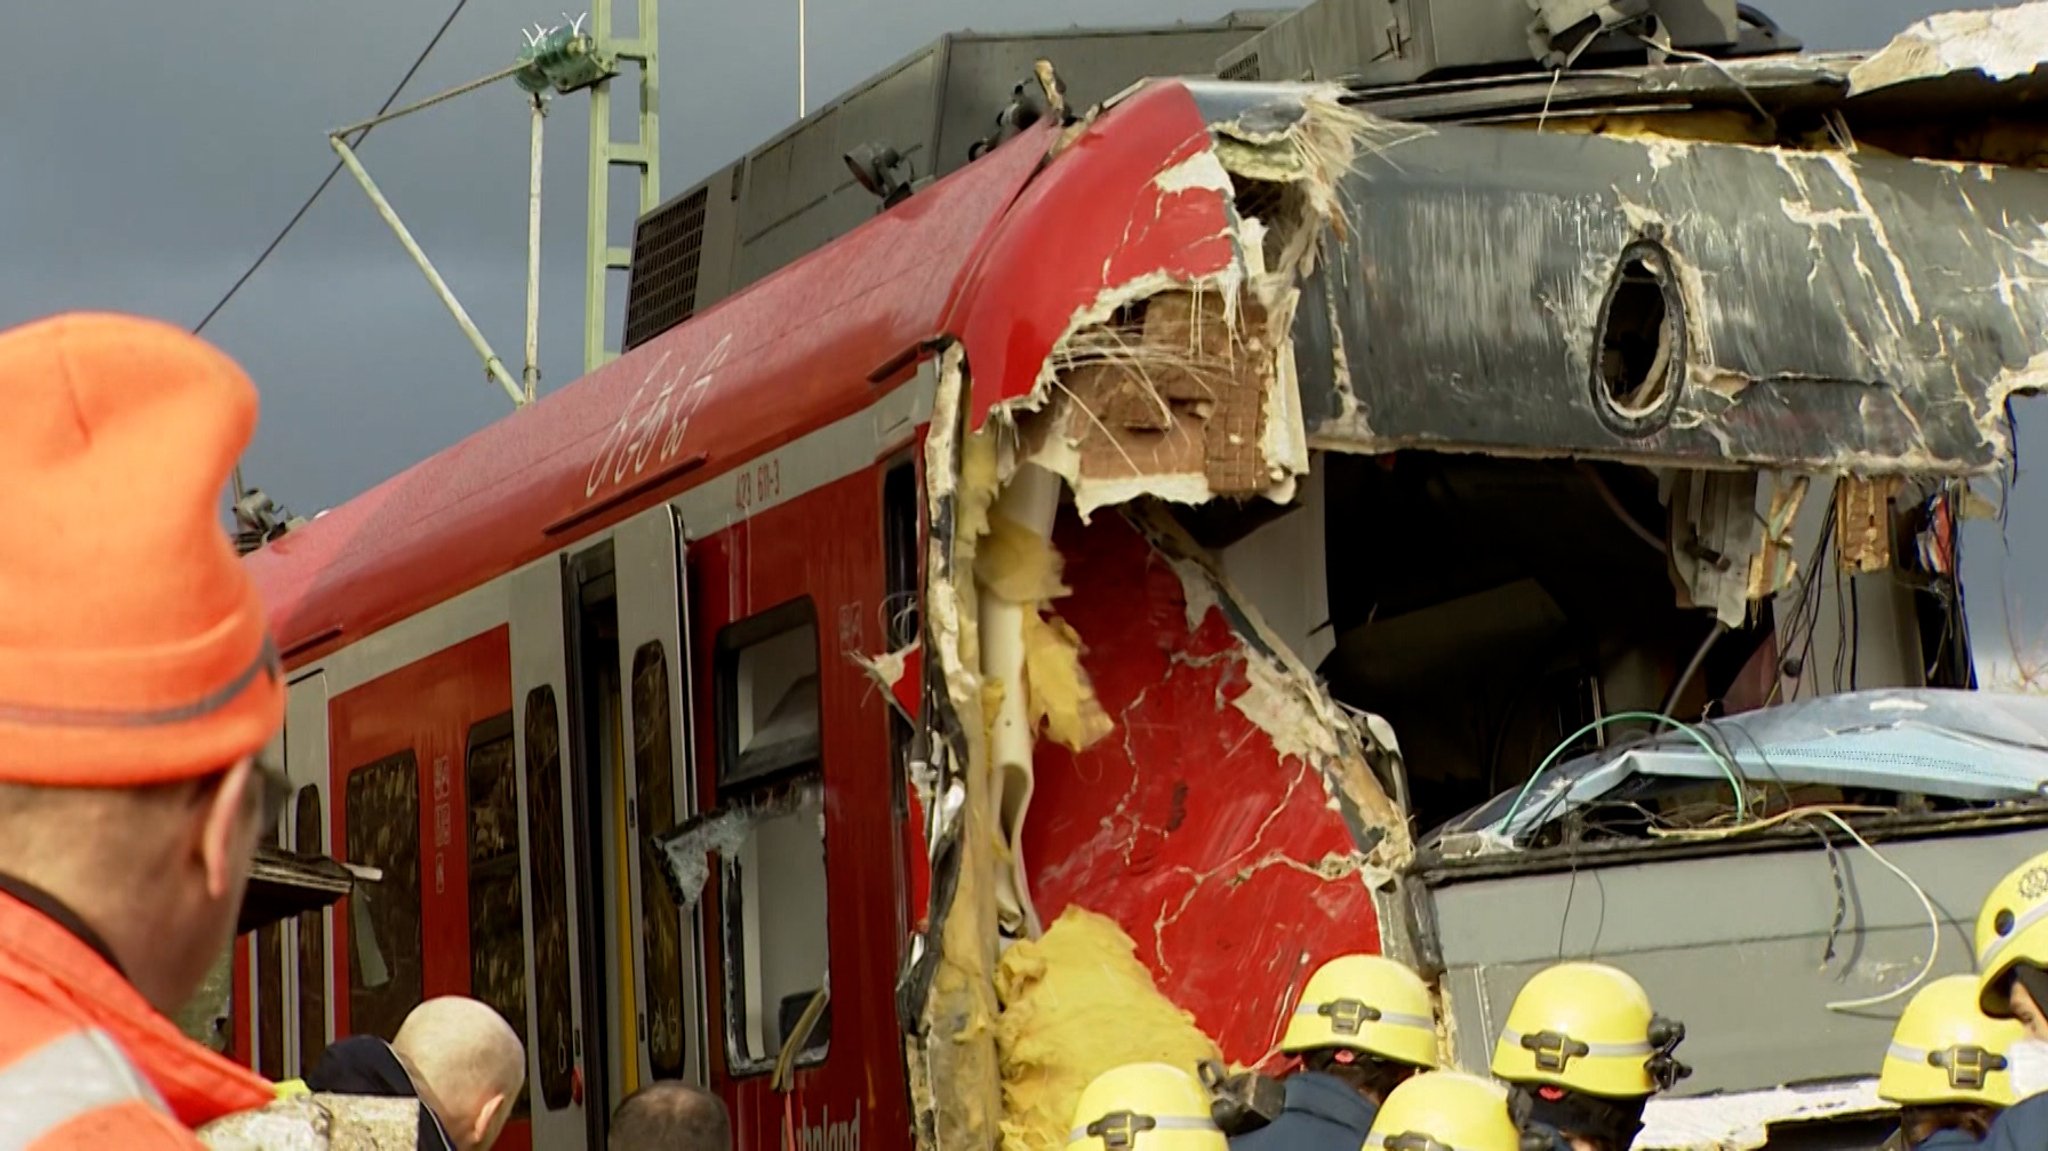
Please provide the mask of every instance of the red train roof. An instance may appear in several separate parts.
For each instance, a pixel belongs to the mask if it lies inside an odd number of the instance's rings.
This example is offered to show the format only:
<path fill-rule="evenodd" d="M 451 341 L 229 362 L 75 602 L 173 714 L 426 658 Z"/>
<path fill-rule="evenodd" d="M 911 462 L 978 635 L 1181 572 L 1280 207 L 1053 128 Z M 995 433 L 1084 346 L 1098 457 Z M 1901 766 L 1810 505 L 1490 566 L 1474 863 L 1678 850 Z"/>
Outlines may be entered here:
<path fill-rule="evenodd" d="M 1185 87 L 1171 82 L 1151 85 L 1112 109 L 1048 164 L 1051 128 L 1036 128 L 855 230 L 602 368 L 382 483 L 248 557 L 289 663 L 362 636 L 549 553 L 571 540 L 869 405 L 875 388 L 947 335 L 962 341 L 973 380 L 976 423 L 993 405 L 1030 394 L 1040 368 L 1076 313 L 1110 289 L 1155 272 L 1186 278 L 1227 265 L 1233 255 L 1222 196 L 1213 189 L 1170 186 L 1154 177 L 1209 145 L 1203 117 Z"/>

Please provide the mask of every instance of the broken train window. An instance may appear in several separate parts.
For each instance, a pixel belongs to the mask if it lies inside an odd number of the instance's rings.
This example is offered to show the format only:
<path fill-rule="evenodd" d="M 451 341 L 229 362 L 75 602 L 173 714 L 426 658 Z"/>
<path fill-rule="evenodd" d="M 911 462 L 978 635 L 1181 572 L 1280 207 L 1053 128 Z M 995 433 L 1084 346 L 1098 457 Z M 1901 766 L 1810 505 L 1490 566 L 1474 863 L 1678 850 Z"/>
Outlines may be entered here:
<path fill-rule="evenodd" d="M 716 640 L 716 684 L 718 715 L 718 807 L 732 814 L 730 841 L 720 845 L 728 1053 L 735 1072 L 754 1073 L 770 1069 L 786 1051 L 805 1064 L 823 1060 L 830 1036 L 828 935 L 818 634 L 815 605 L 803 598 L 725 627 Z"/>
<path fill-rule="evenodd" d="M 382 870 L 382 882 L 357 884 L 348 898 L 349 982 L 349 1032 L 391 1040 L 409 1011 L 422 1000 L 422 938 L 419 836 L 419 772 L 414 752 L 408 749 L 350 771 L 345 783 L 346 860 Z"/>
<path fill-rule="evenodd" d="M 1915 489 L 1890 493 L 1891 520 L 1876 514 L 1862 538 L 1889 543 L 1894 559 L 1871 558 L 1860 574 L 1845 571 L 1836 501 L 1884 506 L 1857 493 L 1869 481 L 1817 477 L 1783 510 L 1776 501 L 1797 477 L 1408 450 L 1383 454 L 1322 452 L 1291 507 L 1219 501 L 1174 512 L 1195 538 L 1218 555 L 1231 580 L 1277 636 L 1319 674 L 1339 702 L 1384 717 L 1400 741 L 1412 816 L 1424 832 L 1522 784 L 1554 749 L 1590 723 L 1614 721 L 1571 745 L 1579 753 L 1652 733 L 1649 722 L 1619 721 L 1622 712 L 1653 713 L 1689 723 L 1836 692 L 1943 681 L 1962 641 L 1952 607 L 1929 624 L 1914 620 L 1914 600 L 1940 599 L 1953 567 L 1951 509 Z M 1726 784 L 1703 781 L 1693 795 L 1601 814 L 1602 826 L 1572 833 L 1638 835 L 1648 818 L 1670 819 L 1674 804 L 1728 808 Z M 1752 559 L 1776 572 L 1753 578 Z M 1775 592 L 1750 597 L 1758 578 Z"/>
<path fill-rule="evenodd" d="M 513 717 L 509 711 L 473 725 L 468 732 L 465 777 L 469 809 L 468 832 L 468 889 L 472 995 L 494 1008 L 513 1027 L 523 1047 L 530 1047 L 526 1001 L 527 966 L 522 900 Z M 531 1086 L 529 1082 L 514 1103 L 513 1118 L 527 1118 L 531 1109 Z"/>

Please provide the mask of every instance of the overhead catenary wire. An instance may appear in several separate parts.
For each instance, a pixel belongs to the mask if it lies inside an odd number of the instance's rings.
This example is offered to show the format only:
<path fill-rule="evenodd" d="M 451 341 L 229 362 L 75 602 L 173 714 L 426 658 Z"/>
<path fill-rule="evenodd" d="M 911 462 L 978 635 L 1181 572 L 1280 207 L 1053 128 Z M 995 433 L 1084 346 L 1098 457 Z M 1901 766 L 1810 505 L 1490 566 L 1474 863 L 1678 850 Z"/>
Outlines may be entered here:
<path fill-rule="evenodd" d="M 304 218 L 313 206 L 344 168 L 344 163 L 338 159 L 324 177 L 276 234 L 191 330 L 194 335 L 201 334 L 263 266 Z M 378 116 L 388 112 L 425 63 L 470 0 L 457 0 L 449 13 L 380 106 Z M 239 460 L 233 470 L 233 499 L 238 504 L 246 493 Z M 359 146 L 374 125 L 362 128 L 349 143 L 351 147 Z"/>

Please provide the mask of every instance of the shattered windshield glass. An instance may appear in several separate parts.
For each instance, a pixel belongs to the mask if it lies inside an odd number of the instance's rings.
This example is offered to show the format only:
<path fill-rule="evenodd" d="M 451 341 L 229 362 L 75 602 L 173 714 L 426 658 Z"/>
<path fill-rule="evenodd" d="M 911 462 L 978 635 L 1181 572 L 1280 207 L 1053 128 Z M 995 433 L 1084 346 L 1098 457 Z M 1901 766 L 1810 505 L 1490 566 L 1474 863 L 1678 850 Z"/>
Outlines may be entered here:
<path fill-rule="evenodd" d="M 1846 693 L 1730 716 L 1687 729 L 1680 725 L 1653 735 L 1625 738 L 1605 749 L 1564 759 L 1529 783 L 1519 784 L 1431 833 L 1424 842 L 1449 854 L 1480 854 L 1526 846 L 1562 822 L 1579 818 L 1584 839 L 1674 822 L 1712 822 L 1734 808 L 1733 781 L 1781 809 L 1800 802 L 1867 803 L 1903 810 L 1965 807 L 2040 799 L 2048 785 L 2048 699 L 2023 695 L 1942 689 L 1893 689 Z M 1594 809 L 1606 809 L 1598 823 L 1587 819 Z"/>

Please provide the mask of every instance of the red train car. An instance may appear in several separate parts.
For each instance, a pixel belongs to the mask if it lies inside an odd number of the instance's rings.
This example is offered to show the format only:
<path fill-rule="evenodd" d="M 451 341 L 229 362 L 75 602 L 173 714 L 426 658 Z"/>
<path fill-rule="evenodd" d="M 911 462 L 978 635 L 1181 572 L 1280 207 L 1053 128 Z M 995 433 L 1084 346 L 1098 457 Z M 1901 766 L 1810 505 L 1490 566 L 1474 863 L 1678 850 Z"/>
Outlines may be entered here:
<path fill-rule="evenodd" d="M 1236 1061 L 1266 1053 L 1306 972 L 1344 950 L 1427 954 L 1402 886 L 1414 821 L 1446 818 L 1521 780 L 1588 707 L 1735 710 L 1825 689 L 1780 656 L 1843 624 L 1868 685 L 1968 663 L 1960 630 L 1912 615 L 1954 572 L 1878 573 L 1859 622 L 1832 617 L 1784 563 L 1810 483 L 1836 485 L 1810 506 L 1855 509 L 1882 478 L 1900 521 L 2005 457 L 2005 426 L 1978 411 L 2024 383 L 2006 369 L 2042 338 L 2011 326 L 1998 266 L 1908 247 L 1880 283 L 1853 241 L 1727 195 L 1856 172 L 1890 233 L 2020 246 L 2042 203 L 2032 174 L 1950 175 L 1944 196 L 1915 194 L 1918 167 L 1755 145 L 1526 132 L 1546 85 L 1437 94 L 1485 126 L 1396 125 L 1317 87 L 1177 81 L 1143 84 L 1081 125 L 1038 125 L 827 245 L 252 555 L 291 675 L 283 761 L 300 786 L 286 841 L 384 872 L 339 907 L 245 941 L 238 950 L 234 1048 L 265 1072 L 291 1074 L 337 1035 L 385 1033 L 423 996 L 470 993 L 502 1010 L 529 1046 L 529 1090 L 505 1146 L 597 1149 L 615 1101 L 661 1077 L 709 1083 L 729 1101 L 746 1151 L 986 1142 L 996 1109 L 989 977 L 1000 937 L 1029 937 L 1071 905 L 1112 916 L 1166 992 Z M 1756 71 L 1746 89 L 1705 68 L 1599 94 L 1565 85 L 1570 117 L 1640 105 L 1810 108 L 1824 66 Z M 1970 346 L 1912 341 L 1874 365 L 1865 322 L 1879 315 L 2001 334 Z M 1606 373 L 1636 362 L 1631 307 L 1667 338 L 1633 393 Z M 1894 407 L 1842 409 L 1846 378 L 1886 388 Z M 1713 534 L 1721 563 L 1665 543 Z M 1835 511 L 1798 520 L 1807 543 L 1834 531 Z M 1769 401 L 1727 402 L 1738 377 Z M 1771 513 L 1709 519 L 1728 503 Z"/>

